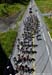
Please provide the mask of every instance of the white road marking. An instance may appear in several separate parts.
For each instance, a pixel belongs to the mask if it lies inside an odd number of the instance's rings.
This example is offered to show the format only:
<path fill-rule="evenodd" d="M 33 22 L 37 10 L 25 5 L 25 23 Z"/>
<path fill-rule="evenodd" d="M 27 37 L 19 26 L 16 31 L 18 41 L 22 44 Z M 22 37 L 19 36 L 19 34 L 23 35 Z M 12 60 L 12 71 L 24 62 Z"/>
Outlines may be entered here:
<path fill-rule="evenodd" d="M 48 46 L 46 44 L 47 51 L 49 58 L 51 65 L 52 67 L 52 60 L 50 55 Z"/>
<path fill-rule="evenodd" d="M 46 42 L 46 39 L 44 34 L 43 32 L 43 37 L 46 44 L 47 53 L 48 53 L 50 64 L 51 62 L 51 67 L 52 65 L 52 59 L 50 55 L 48 46 Z"/>
<path fill-rule="evenodd" d="M 44 34 L 43 32 L 43 36 L 45 43 L 46 41 L 46 39 Z"/>
<path fill-rule="evenodd" d="M 51 65 L 52 67 L 52 60 L 50 55 L 48 46 L 46 42 L 46 39 L 44 34 L 43 32 L 43 37 L 46 44 L 46 47 L 49 58 Z M 40 23 L 41 21 L 38 11 L 37 13 L 38 16 Z M 52 43 L 52 39 L 49 32 L 48 33 L 51 41 Z M 40 25 L 42 26 L 41 22 Z"/>

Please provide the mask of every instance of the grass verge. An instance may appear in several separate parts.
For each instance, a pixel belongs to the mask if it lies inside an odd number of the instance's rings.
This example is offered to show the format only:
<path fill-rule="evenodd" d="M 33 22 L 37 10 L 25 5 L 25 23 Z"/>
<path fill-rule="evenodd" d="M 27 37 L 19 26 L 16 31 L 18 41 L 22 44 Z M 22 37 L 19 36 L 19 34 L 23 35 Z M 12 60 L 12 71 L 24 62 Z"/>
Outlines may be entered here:
<path fill-rule="evenodd" d="M 47 26 L 50 33 L 52 39 L 52 18 L 44 17 L 44 20 Z"/>
<path fill-rule="evenodd" d="M 14 43 L 16 39 L 17 32 L 14 30 L 10 30 L 7 32 L 0 33 L 0 41 L 2 45 L 3 49 L 8 57 L 9 57 L 10 53 L 11 54 L 14 44 Z"/>

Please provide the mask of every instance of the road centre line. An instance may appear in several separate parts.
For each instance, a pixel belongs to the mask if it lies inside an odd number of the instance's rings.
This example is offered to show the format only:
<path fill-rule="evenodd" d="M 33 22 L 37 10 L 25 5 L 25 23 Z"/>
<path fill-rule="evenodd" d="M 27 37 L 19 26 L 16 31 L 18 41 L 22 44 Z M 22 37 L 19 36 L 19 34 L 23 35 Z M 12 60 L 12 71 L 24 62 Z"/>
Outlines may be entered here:
<path fill-rule="evenodd" d="M 35 39 L 33 37 L 32 42 L 33 40 L 33 45 L 35 44 Z M 32 64 L 34 65 L 32 65 L 35 70 L 35 63 Z M 33 71 L 33 75 L 36 75 L 35 71 L 34 73 Z M 34 47 L 33 47 L 33 51 L 34 51 Z M 33 56 L 34 58 L 34 55 Z"/>

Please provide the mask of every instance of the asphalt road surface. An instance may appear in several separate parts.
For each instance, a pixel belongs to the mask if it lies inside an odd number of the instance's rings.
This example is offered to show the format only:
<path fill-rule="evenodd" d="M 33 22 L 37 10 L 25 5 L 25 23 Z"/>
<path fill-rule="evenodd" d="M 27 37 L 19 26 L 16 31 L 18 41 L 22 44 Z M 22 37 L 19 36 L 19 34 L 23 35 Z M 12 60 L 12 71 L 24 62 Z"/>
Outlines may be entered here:
<path fill-rule="evenodd" d="M 13 52 L 10 59 L 14 69 L 15 69 L 14 62 L 13 61 L 13 57 L 17 57 L 18 52 L 17 47 L 18 41 L 17 40 L 19 37 L 22 41 L 22 33 L 24 32 L 23 28 L 24 30 L 23 19 L 24 21 L 26 17 L 29 16 L 29 9 L 32 5 L 32 7 L 33 11 L 32 9 L 34 15 L 35 14 L 38 18 L 40 23 L 39 30 L 38 34 L 36 35 L 35 34 L 34 43 L 38 45 L 38 46 L 34 48 L 37 52 L 37 54 L 33 57 L 37 60 L 33 63 L 33 66 L 35 69 L 35 73 L 32 74 L 35 75 L 52 75 L 52 43 L 48 34 L 48 32 L 46 28 L 45 23 L 44 23 L 40 12 L 36 5 L 37 4 L 33 1 L 35 0 L 31 0 L 31 2 L 30 2 L 28 7 L 24 15 L 22 20 L 19 25 L 20 25 L 18 35 L 16 39 L 15 45 L 13 51 Z M 39 41 L 37 38 L 37 35 L 40 35 L 39 37 Z M 35 66 L 36 67 L 34 67 L 34 66 Z"/>

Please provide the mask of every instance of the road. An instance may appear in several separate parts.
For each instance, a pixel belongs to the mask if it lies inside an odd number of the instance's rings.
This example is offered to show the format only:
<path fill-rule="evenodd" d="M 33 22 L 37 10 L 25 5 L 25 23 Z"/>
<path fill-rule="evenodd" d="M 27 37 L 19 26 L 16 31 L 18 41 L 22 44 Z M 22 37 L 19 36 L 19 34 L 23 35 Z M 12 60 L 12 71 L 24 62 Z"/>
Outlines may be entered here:
<path fill-rule="evenodd" d="M 17 38 L 18 40 L 18 38 L 22 40 L 22 33 L 24 33 L 24 26 L 23 22 L 26 18 L 27 16 L 28 18 L 29 13 L 29 9 L 31 6 L 31 2 L 30 2 L 28 7 L 23 17 L 23 18 L 19 24 L 18 36 L 17 36 L 14 48 L 13 47 L 13 52 L 10 58 L 12 64 L 14 69 L 15 69 L 14 62 L 13 61 L 13 57 L 16 57 L 18 53 L 17 46 L 18 42 Z"/>
<path fill-rule="evenodd" d="M 52 13 L 48 12 L 50 13 L 43 13 L 42 16 L 46 16 L 49 17 L 50 16 L 51 18 L 52 14 Z"/>
<path fill-rule="evenodd" d="M 36 43 L 38 43 L 38 47 L 36 49 L 37 51 L 36 60 L 37 58 L 36 63 L 36 73 L 40 73 L 42 75 L 43 72 L 44 74 L 45 75 L 52 75 L 52 43 L 48 34 L 48 32 L 46 28 L 46 26 L 43 20 L 40 12 L 37 6 L 36 7 L 36 3 L 35 2 L 35 6 L 34 10 L 36 10 L 37 17 L 39 18 L 40 24 L 40 32 L 42 40 L 38 42 L 36 40 Z"/>
<path fill-rule="evenodd" d="M 18 41 L 17 40 L 19 37 L 22 41 L 22 34 L 24 31 L 23 32 L 24 25 L 23 24 L 23 20 L 25 20 L 25 19 L 29 14 L 29 8 L 31 7 L 31 3 L 32 5 L 33 12 L 36 16 L 37 15 L 38 18 L 40 22 L 40 25 L 39 30 L 40 30 L 38 34 L 42 35 L 40 37 L 41 40 L 38 41 L 36 37 L 38 35 L 35 35 L 35 44 L 39 45 L 36 47 L 35 46 L 35 51 L 36 49 L 37 53 L 34 58 L 36 59 L 35 63 L 34 63 L 36 71 L 35 72 L 33 75 L 52 75 L 52 43 L 48 34 L 48 32 L 46 28 L 46 26 L 43 20 L 40 12 L 36 5 L 37 4 L 33 1 L 35 0 L 32 0 L 32 4 L 31 1 L 24 15 L 22 20 L 19 25 L 20 25 L 18 35 L 16 39 L 15 45 L 13 51 L 13 52 L 10 59 L 14 69 L 15 69 L 14 62 L 13 61 L 13 57 L 17 57 L 18 51 L 17 52 L 17 47 Z"/>

